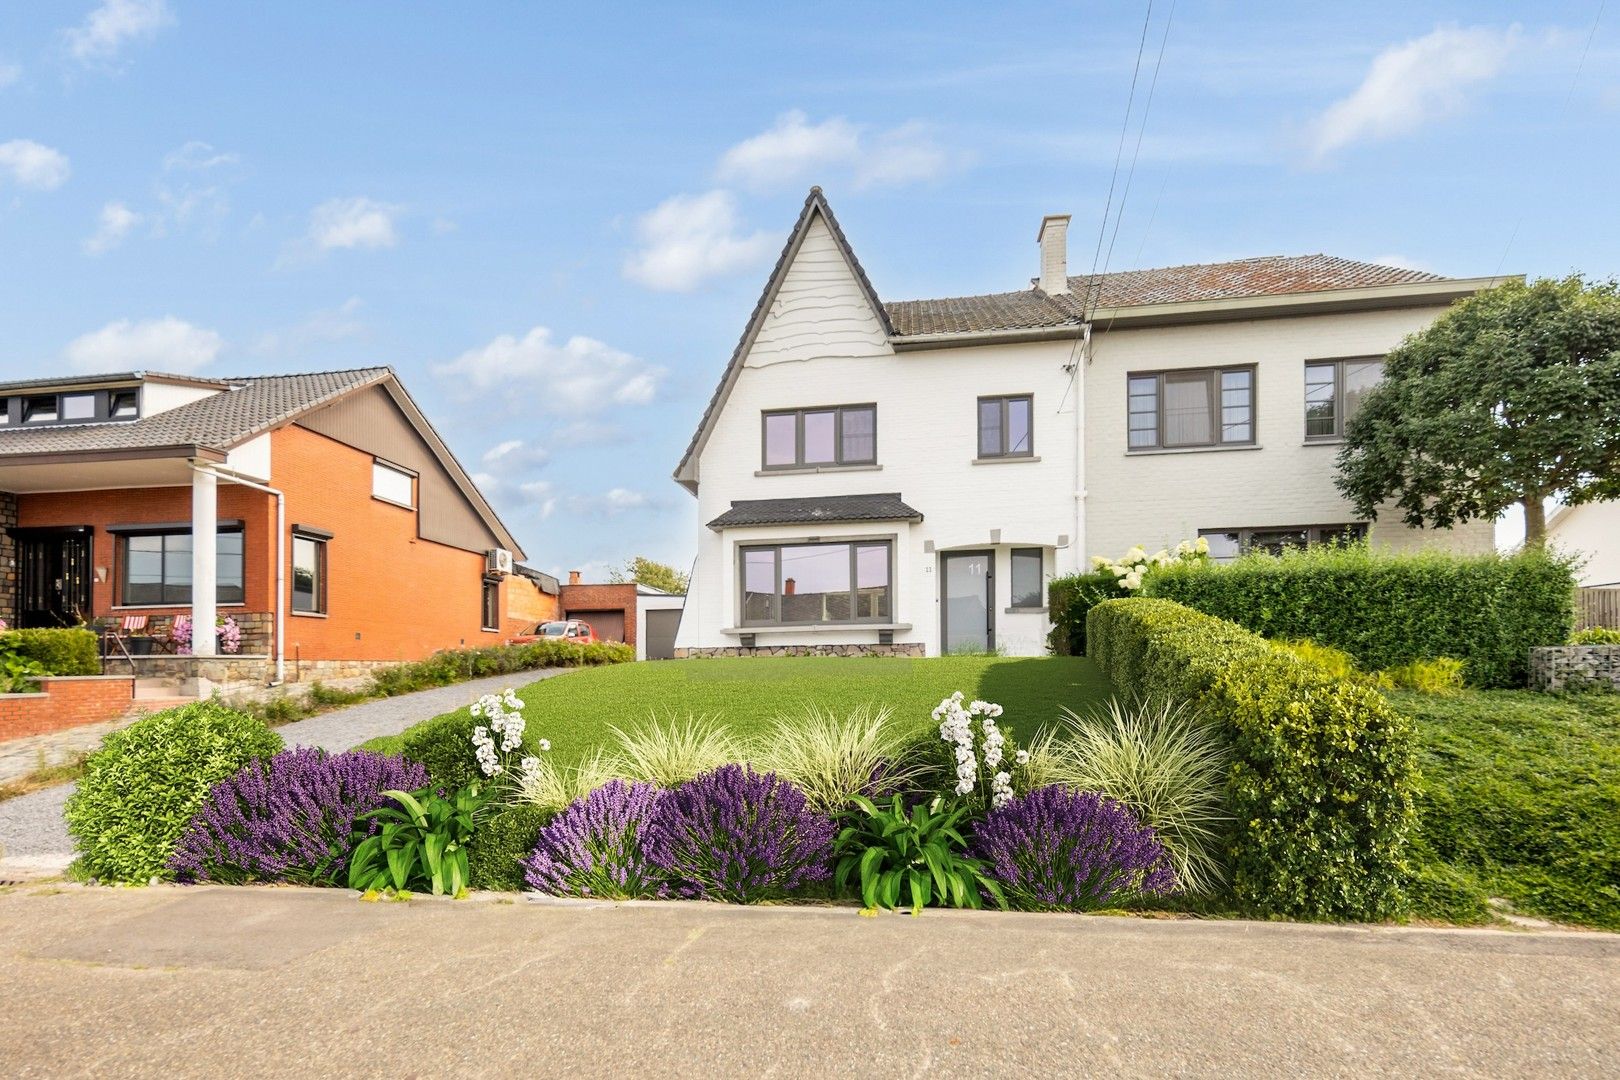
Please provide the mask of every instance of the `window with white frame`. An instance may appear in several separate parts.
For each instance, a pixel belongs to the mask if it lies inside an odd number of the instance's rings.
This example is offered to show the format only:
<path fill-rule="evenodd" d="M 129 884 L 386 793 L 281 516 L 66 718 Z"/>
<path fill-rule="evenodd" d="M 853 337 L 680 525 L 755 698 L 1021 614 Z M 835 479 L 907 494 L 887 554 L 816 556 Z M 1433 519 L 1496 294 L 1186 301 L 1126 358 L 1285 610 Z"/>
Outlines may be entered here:
<path fill-rule="evenodd" d="M 406 507 L 414 507 L 414 474 L 379 460 L 374 460 L 372 480 L 372 493 L 375 498 Z"/>

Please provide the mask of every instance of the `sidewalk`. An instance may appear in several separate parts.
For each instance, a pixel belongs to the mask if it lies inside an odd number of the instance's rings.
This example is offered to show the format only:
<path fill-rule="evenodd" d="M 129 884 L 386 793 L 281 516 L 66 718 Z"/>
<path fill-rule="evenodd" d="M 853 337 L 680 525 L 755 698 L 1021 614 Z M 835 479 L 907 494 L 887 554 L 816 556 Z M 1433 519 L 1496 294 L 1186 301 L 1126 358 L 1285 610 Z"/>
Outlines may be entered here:
<path fill-rule="evenodd" d="M 173 1074 L 207 1076 L 411 1075 L 536 1076 L 1043 1076 L 1606 1075 L 1620 1058 L 1620 937 L 1602 934 L 1404 929 L 959 912 L 861 917 L 851 908 L 740 908 L 700 904 L 542 906 L 512 898 L 364 903 L 347 891 L 274 888 L 79 889 L 35 885 L 0 894 L 1 1053 L 9 1076 Z"/>

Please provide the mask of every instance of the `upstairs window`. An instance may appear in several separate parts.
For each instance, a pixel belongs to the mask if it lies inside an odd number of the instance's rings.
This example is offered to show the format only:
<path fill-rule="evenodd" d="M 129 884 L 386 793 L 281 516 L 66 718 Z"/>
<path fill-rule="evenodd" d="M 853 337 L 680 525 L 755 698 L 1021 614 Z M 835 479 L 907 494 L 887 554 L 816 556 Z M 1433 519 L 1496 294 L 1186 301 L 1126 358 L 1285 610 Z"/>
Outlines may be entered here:
<path fill-rule="evenodd" d="M 978 402 L 978 454 L 979 458 L 1029 457 L 1033 455 L 1032 436 L 1032 395 L 1027 395 L 981 397 Z"/>
<path fill-rule="evenodd" d="M 1179 370 L 1128 375 L 1127 412 L 1128 450 L 1143 450 L 1250 445 L 1255 442 L 1255 373 L 1252 367 Z"/>
<path fill-rule="evenodd" d="M 808 409 L 770 411 L 763 414 L 763 467 L 768 470 L 871 464 L 876 462 L 875 405 L 866 404 Z"/>
<path fill-rule="evenodd" d="M 26 423 L 51 423 L 58 420 L 57 396 L 53 395 L 39 395 L 25 398 L 23 402 L 23 411 L 22 420 Z"/>
<path fill-rule="evenodd" d="M 139 416 L 139 396 L 137 391 L 133 390 L 112 391 L 109 395 L 109 419 L 133 419 Z"/>
<path fill-rule="evenodd" d="M 1327 361 L 1309 361 L 1305 367 L 1305 435 L 1307 440 L 1335 440 L 1343 438 L 1348 421 L 1358 410 L 1365 395 L 1382 379 L 1382 361 L 1377 359 L 1343 359 Z"/>
<path fill-rule="evenodd" d="M 414 474 L 378 460 L 374 460 L 372 493 L 374 498 L 409 508 L 414 507 Z"/>

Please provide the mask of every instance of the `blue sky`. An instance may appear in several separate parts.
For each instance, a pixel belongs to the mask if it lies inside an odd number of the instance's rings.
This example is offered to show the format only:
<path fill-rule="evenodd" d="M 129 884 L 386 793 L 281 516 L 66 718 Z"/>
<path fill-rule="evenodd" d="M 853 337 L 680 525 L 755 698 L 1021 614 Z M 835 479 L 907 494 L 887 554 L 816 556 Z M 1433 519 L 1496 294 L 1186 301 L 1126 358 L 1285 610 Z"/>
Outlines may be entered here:
<path fill-rule="evenodd" d="M 1036 271 L 1034 233 L 1042 213 L 1072 212 L 1071 269 L 1089 269 L 1113 169 L 1147 4 L 970 4 L 831 4 L 756 15 L 699 3 L 667 8 L 415 3 L 257 4 L 188 0 L 81 0 L 0 8 L 0 377 L 141 367 L 220 375 L 391 364 L 486 489 L 539 568 L 599 573 L 636 552 L 685 565 L 695 549 L 695 502 L 668 479 L 811 183 L 822 184 L 881 295 L 898 299 L 1022 288 Z M 1110 269 L 1320 250 L 1458 274 L 1620 274 L 1620 11 L 1596 3 L 1314 5 L 1161 1 L 1153 6 L 1114 208 L 1130 176 Z"/>

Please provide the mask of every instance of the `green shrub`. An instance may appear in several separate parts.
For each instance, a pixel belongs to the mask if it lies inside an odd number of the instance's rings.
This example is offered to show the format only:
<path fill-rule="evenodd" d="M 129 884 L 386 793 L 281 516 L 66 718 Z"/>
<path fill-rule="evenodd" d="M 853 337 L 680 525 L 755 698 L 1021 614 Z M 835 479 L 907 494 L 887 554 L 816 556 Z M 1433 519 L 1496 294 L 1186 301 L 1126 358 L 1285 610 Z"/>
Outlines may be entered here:
<path fill-rule="evenodd" d="M 541 640 L 533 643 L 469 649 L 441 650 L 423 660 L 384 667 L 373 673 L 370 694 L 377 696 L 392 696 L 484 677 L 557 667 L 596 666 L 634 661 L 634 647 L 620 643 L 592 643 L 583 645 L 567 641 Z"/>
<path fill-rule="evenodd" d="M 1364 544 L 1290 551 L 1279 557 L 1253 553 L 1226 564 L 1179 564 L 1154 570 L 1144 582 L 1143 595 L 1173 600 L 1273 639 L 1306 638 L 1350 653 L 1364 670 L 1374 671 L 1445 656 L 1463 659 L 1468 684 L 1483 687 L 1524 686 L 1528 677 L 1529 648 L 1566 641 L 1573 625 L 1575 582 L 1569 561 L 1534 549 L 1512 556 L 1461 556 L 1432 552 L 1404 556 L 1374 553 Z"/>
<path fill-rule="evenodd" d="M 1260 913 L 1312 918 L 1385 919 L 1404 910 L 1405 846 L 1412 823 L 1416 778 L 1411 725 L 1371 684 L 1342 679 L 1236 625 L 1164 600 L 1138 598 L 1108 601 L 1093 608 L 1088 621 L 1088 649 L 1119 692 L 1140 698 L 1187 702 L 1232 743 L 1233 762 L 1226 785 L 1226 806 L 1234 821 L 1227 853 L 1234 897 L 1242 906 Z"/>
<path fill-rule="evenodd" d="M 1053 655 L 1086 655 L 1086 617 L 1091 608 L 1104 600 L 1128 596 L 1113 572 L 1097 571 L 1083 574 L 1075 574 L 1054 578 L 1048 585 L 1049 616 L 1053 625 L 1048 637 L 1048 648 Z"/>
<path fill-rule="evenodd" d="M 156 713 L 106 736 L 100 748 L 86 760 L 85 773 L 67 804 L 65 816 L 80 855 L 83 873 L 102 880 L 143 883 L 151 878 L 168 876 L 166 865 L 175 844 L 190 819 L 215 784 L 230 777 L 253 760 L 271 757 L 282 748 L 282 740 L 261 722 L 211 699 Z"/>
<path fill-rule="evenodd" d="M 518 860 L 527 858 L 534 850 L 539 832 L 552 817 L 552 812 L 533 805 L 520 804 L 506 807 L 478 825 L 469 849 L 469 874 L 474 888 L 496 891 L 522 891 L 525 885 L 523 869 Z"/>
<path fill-rule="evenodd" d="M 1574 632 L 1569 639 L 1570 645 L 1587 646 L 1609 646 L 1620 645 L 1620 628 L 1596 627 L 1592 627 Z"/>
<path fill-rule="evenodd" d="M 96 634 L 87 628 L 48 628 L 12 630 L 0 635 L 0 648 L 38 663 L 46 674 L 69 676 L 97 675 L 101 673 L 98 640 Z"/>
<path fill-rule="evenodd" d="M 1342 650 L 1320 644 L 1309 639 L 1275 641 L 1273 644 L 1290 652 L 1308 662 L 1315 664 L 1337 678 L 1351 679 L 1361 674 L 1354 658 Z"/>
<path fill-rule="evenodd" d="M 403 734 L 400 750 L 405 757 L 425 767 L 433 784 L 450 789 L 463 787 L 484 779 L 478 768 L 471 739 L 474 728 L 483 722 L 472 717 L 465 708 L 417 724 Z M 533 740 L 526 735 L 524 744 L 526 751 L 533 752 Z"/>
<path fill-rule="evenodd" d="M 1464 665 L 1462 661 L 1447 657 L 1440 657 L 1435 659 L 1415 661 L 1380 673 L 1381 677 L 1393 688 L 1406 689 L 1428 694 L 1447 695 L 1461 692 L 1464 684 Z"/>

